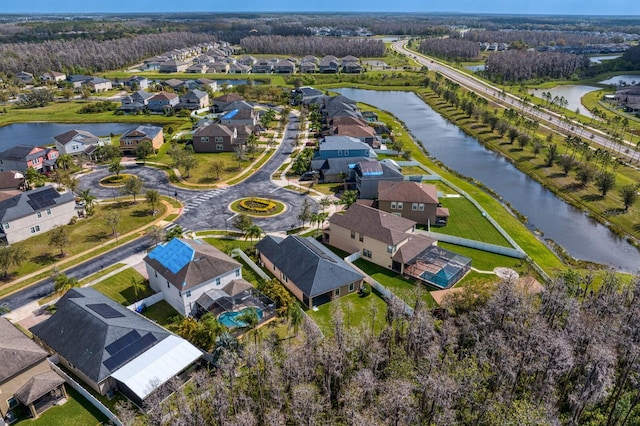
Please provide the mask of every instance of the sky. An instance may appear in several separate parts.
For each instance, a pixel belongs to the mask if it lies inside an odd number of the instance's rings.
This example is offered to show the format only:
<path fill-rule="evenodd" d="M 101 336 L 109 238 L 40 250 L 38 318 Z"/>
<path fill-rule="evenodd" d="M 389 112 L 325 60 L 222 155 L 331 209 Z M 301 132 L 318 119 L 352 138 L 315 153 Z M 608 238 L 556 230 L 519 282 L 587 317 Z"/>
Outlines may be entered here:
<path fill-rule="evenodd" d="M 473 13 L 568 15 L 609 15 L 640 16 L 640 0 L 537 0 L 533 1 L 511 0 L 345 0 L 341 1 L 311 0 L 244 0 L 239 2 L 219 0 L 79 0 L 29 0 L 20 2 L 7 0 L 2 0 L 1 13 L 129 13 L 152 12 L 440 12 Z"/>

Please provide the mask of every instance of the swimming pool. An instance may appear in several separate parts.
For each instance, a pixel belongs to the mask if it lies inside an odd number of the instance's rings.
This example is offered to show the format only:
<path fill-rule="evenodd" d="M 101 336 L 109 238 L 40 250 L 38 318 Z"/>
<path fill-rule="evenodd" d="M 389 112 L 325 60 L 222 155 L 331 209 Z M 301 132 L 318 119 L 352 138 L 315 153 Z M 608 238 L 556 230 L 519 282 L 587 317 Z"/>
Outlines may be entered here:
<path fill-rule="evenodd" d="M 259 322 L 263 318 L 263 313 L 261 309 L 254 307 L 247 307 L 237 311 L 230 311 L 222 313 L 218 317 L 218 322 L 219 322 L 229 328 L 239 327 L 243 327 L 247 326 L 247 323 L 243 321 L 236 319 L 246 312 L 254 309 L 257 313 Z"/>

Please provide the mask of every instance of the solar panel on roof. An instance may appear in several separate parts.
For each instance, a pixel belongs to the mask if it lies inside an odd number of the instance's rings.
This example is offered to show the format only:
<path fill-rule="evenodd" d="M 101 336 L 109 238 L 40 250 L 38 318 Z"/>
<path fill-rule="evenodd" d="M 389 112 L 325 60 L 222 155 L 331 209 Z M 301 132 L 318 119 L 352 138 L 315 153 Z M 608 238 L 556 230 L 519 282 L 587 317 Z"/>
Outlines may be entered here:
<path fill-rule="evenodd" d="M 104 361 L 103 364 L 109 371 L 113 371 L 123 365 L 132 360 L 152 346 L 158 341 L 152 333 L 147 333 L 146 335 L 134 341 Z"/>
<path fill-rule="evenodd" d="M 131 344 L 137 340 L 141 337 L 139 333 L 135 330 L 133 330 L 123 336 L 107 346 L 105 348 L 110 355 L 113 355 L 121 350 L 125 347 Z"/>
<path fill-rule="evenodd" d="M 86 306 L 104 318 L 109 319 L 122 317 L 126 316 L 120 312 L 116 310 L 112 307 L 104 303 L 99 303 L 97 304 L 87 304 Z"/>
<path fill-rule="evenodd" d="M 48 207 L 52 206 L 56 204 L 55 199 L 61 196 L 55 189 L 51 188 L 46 189 L 35 193 L 28 194 L 28 198 L 27 203 L 35 210 L 41 210 Z"/>

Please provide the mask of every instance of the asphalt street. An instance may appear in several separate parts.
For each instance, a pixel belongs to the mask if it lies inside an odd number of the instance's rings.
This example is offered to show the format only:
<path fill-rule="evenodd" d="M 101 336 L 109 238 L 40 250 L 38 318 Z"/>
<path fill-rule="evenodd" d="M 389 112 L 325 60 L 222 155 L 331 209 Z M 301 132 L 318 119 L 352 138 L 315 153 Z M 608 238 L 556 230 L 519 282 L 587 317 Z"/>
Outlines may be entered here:
<path fill-rule="evenodd" d="M 262 228 L 265 232 L 284 231 L 301 225 L 297 217 L 301 211 L 305 197 L 311 203 L 313 211 L 318 209 L 317 203 L 311 198 L 305 195 L 286 190 L 271 181 L 271 176 L 289 156 L 296 141 L 299 125 L 297 116 L 291 113 L 281 142 L 272 156 L 258 171 L 242 182 L 235 185 L 223 188 L 203 190 L 191 190 L 173 186 L 164 171 L 152 167 L 127 164 L 125 173 L 134 174 L 143 181 L 145 189 L 156 189 L 163 195 L 174 196 L 184 204 L 183 215 L 174 222 L 186 230 L 195 231 L 213 229 L 233 229 L 233 218 L 235 214 L 229 210 L 229 205 L 238 198 L 253 196 L 275 200 L 285 204 L 285 211 L 274 218 L 254 219 L 254 223 Z M 140 239 L 121 246 L 110 252 L 89 260 L 65 271 L 66 275 L 80 279 L 97 272 L 102 268 L 118 262 L 136 253 L 145 251 L 151 243 L 145 239 Z M 0 299 L 0 306 L 14 309 L 53 293 L 53 282 L 47 279 Z M 101 166 L 91 173 L 79 177 L 79 190 L 89 189 L 98 199 L 107 200 L 120 196 L 119 190 L 98 185 L 101 179 L 110 174 L 105 166 Z"/>

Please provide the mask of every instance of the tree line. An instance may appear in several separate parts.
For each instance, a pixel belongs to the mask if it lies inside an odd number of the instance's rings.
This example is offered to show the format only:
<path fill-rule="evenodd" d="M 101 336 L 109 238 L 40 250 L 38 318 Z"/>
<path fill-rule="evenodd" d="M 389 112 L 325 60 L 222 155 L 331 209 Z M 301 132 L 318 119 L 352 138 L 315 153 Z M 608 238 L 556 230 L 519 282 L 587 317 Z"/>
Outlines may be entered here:
<path fill-rule="evenodd" d="M 478 58 L 480 53 L 479 43 L 458 38 L 429 38 L 420 42 L 419 51 L 427 55 L 431 55 L 449 60 L 459 61 L 472 60 Z"/>
<path fill-rule="evenodd" d="M 206 424 L 211 425 L 437 425 L 465 424 L 590 425 L 633 425 L 640 415 L 640 388 L 636 385 L 640 374 L 640 290 L 637 279 L 625 285 L 615 274 L 607 274 L 597 286 L 594 275 L 568 271 L 548 284 L 541 294 L 532 294 L 510 281 L 494 284 L 474 284 L 444 301 L 448 315 L 442 311 L 430 312 L 417 294 L 414 315 L 407 316 L 401 304 L 388 304 L 385 313 L 372 308 L 365 315 L 354 313 L 349 306 L 332 311 L 330 333 L 323 335 L 313 322 L 305 317 L 299 338 L 281 340 L 275 331 L 250 329 L 240 344 L 228 334 L 221 334 L 210 348 L 216 360 L 216 369 L 196 372 L 191 386 L 183 387 L 173 381 L 147 401 L 146 425 Z M 120 403 L 118 416 L 126 424 L 133 424 L 135 410 Z M 376 327 L 376 317 L 385 319 L 382 329 Z"/>
<path fill-rule="evenodd" d="M 174 33 L 147 34 L 110 40 L 99 41 L 78 39 L 68 40 L 56 40 L 28 43 L 10 43 L 0 44 L 0 73 L 11 75 L 21 71 L 26 71 L 38 76 L 45 72 L 52 71 L 57 71 L 69 73 L 93 73 L 122 68 L 138 62 L 145 58 L 172 50 L 205 42 L 215 41 L 215 38 L 209 35 L 186 32 L 172 32 Z"/>
<path fill-rule="evenodd" d="M 265 36 L 252 36 L 244 38 L 239 42 L 241 46 L 248 54 L 269 54 L 292 55 L 300 56 L 311 55 L 321 56 L 328 55 L 333 55 L 337 57 L 343 57 L 348 55 L 352 55 L 358 57 L 379 57 L 384 56 L 385 50 L 385 46 L 383 40 L 371 39 L 362 39 L 323 37 L 311 36 L 312 37 L 295 36 L 263 35 Z"/>
<path fill-rule="evenodd" d="M 570 45 L 581 46 L 589 44 L 601 44 L 612 43 L 614 40 L 614 36 L 582 31 L 537 31 L 521 30 L 499 31 L 475 30 L 470 30 L 464 34 L 464 38 L 469 41 L 496 43 L 505 43 L 510 44 L 516 42 L 521 43 L 528 47 L 554 46 L 555 45 L 559 46 Z"/>
<path fill-rule="evenodd" d="M 590 63 L 586 56 L 560 52 L 541 52 L 526 50 L 509 50 L 489 55 L 486 60 L 486 67 L 484 72 L 487 77 L 496 82 L 520 82 L 538 79 L 569 79 L 588 68 Z"/>

